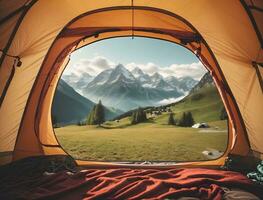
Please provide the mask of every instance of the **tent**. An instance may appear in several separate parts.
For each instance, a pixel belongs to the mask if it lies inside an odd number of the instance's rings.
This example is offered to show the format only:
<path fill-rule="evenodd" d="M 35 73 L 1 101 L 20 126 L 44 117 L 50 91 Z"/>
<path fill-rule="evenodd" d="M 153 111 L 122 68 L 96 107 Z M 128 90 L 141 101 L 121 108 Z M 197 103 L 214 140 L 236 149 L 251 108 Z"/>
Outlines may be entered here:
<path fill-rule="evenodd" d="M 63 70 L 69 61 L 71 52 L 91 43 L 108 38 L 127 36 L 138 36 L 161 39 L 179 44 L 193 52 L 211 73 L 225 105 L 229 118 L 229 134 L 227 150 L 222 157 L 211 161 L 185 163 L 179 164 L 186 166 L 219 166 L 224 164 L 226 157 L 230 154 L 242 156 L 253 156 L 263 158 L 263 85 L 262 81 L 263 71 L 263 0 L 222 0 L 218 1 L 202 0 L 179 0 L 175 1 L 165 0 L 160 1 L 144 0 L 103 0 L 97 1 L 71 0 L 15 0 L 11 1 L 3 0 L 0 3 L 0 111 L 0 163 L 2 164 L 33 156 L 44 155 L 67 155 L 54 136 L 51 119 L 51 105 L 56 86 Z M 96 166 L 107 165 L 121 166 L 117 164 L 82 161 L 76 161 L 80 164 Z"/>

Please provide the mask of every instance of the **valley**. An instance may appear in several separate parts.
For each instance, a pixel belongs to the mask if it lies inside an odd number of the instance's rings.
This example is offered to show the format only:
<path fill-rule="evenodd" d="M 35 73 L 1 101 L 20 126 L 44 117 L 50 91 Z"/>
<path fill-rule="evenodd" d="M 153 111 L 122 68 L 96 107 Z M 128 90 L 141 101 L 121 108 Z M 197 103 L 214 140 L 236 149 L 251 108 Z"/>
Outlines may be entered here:
<path fill-rule="evenodd" d="M 74 158 L 81 159 L 103 161 L 125 161 L 129 162 L 140 161 L 194 161 L 205 160 L 220 157 L 226 148 L 228 135 L 227 126 L 227 120 L 220 120 L 220 115 L 223 105 L 221 100 L 210 76 L 207 73 L 189 92 L 187 96 L 178 102 L 168 104 L 160 106 L 149 106 L 143 109 L 147 114 L 147 121 L 132 126 L 131 119 L 132 112 L 129 111 L 118 116 L 111 120 L 106 120 L 102 125 L 85 125 L 81 126 L 75 125 L 67 126 L 55 129 L 56 134 L 61 144 Z M 203 128 L 199 129 L 167 124 L 170 111 L 173 112 L 175 120 L 178 121 L 184 112 L 191 112 L 196 123 L 206 122 L 210 128 Z M 157 115 L 151 114 L 150 110 L 163 110 Z M 211 152 L 218 152 L 218 154 L 211 156 Z"/>

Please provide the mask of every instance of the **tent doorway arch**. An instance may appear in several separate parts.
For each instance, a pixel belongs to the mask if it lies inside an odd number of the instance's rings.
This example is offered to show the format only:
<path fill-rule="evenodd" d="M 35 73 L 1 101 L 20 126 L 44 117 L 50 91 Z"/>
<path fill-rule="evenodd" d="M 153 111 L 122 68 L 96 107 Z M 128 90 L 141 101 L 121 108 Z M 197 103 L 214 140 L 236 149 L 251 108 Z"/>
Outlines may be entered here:
<path fill-rule="evenodd" d="M 210 53 L 207 45 L 196 30 L 187 22 L 178 16 L 162 10 L 146 7 L 115 7 L 91 12 L 72 20 L 64 29 L 60 34 L 51 47 L 49 55 L 45 58 L 46 62 L 42 66 L 40 72 L 45 71 L 44 67 L 50 67 L 47 72 L 48 76 L 46 78 L 39 97 L 39 102 L 37 106 L 35 118 L 36 120 L 34 130 L 39 141 L 42 146 L 52 151 L 53 148 L 60 149 L 61 147 L 54 136 L 48 137 L 47 133 L 54 134 L 51 130 L 50 107 L 54 93 L 54 88 L 50 87 L 50 85 L 56 85 L 64 67 L 66 66 L 67 61 L 66 56 L 72 51 L 96 41 L 109 38 L 129 35 L 149 37 L 167 40 L 179 44 L 196 53 L 199 58 L 212 74 L 218 87 L 222 87 L 223 77 L 220 68 L 212 68 L 212 67 L 208 60 L 214 60 L 214 64 L 216 62 Z M 102 18 L 107 18 L 108 13 L 112 15 L 112 12 L 123 12 L 123 9 L 126 14 L 130 15 L 130 11 L 135 12 L 135 17 L 143 12 L 148 15 L 155 14 L 171 18 L 177 22 L 173 23 L 182 23 L 180 29 L 175 31 L 164 29 L 163 30 L 159 27 L 144 27 L 140 26 L 136 27 L 128 26 L 123 27 L 117 25 L 120 18 L 117 19 L 116 25 L 106 24 L 96 28 L 92 27 L 90 23 L 88 27 L 87 25 L 89 21 L 88 17 L 94 17 L 94 15 L 98 15 Z M 227 108 L 230 110 L 229 100 L 231 99 L 233 106 L 235 101 L 232 97 L 227 100 L 226 95 L 221 89 L 221 94 Z M 231 108 L 230 117 L 231 120 L 237 120 L 233 123 L 241 123 L 241 119 L 239 117 L 235 119 L 232 112 L 238 113 L 238 109 L 233 112 Z M 48 65 L 48 60 L 50 59 L 52 50 L 57 50 L 56 53 L 55 61 L 49 61 L 54 64 Z M 58 43 L 60 39 L 62 44 L 60 51 L 55 48 Z M 202 50 L 205 49 L 208 53 L 208 59 L 202 55 Z M 232 141 L 234 137 L 230 131 L 229 137 L 230 135 L 229 141 Z M 76 27 L 78 23 L 85 23 L 80 27 Z M 226 155 L 231 148 L 231 142 L 230 143 Z M 74 37 L 66 43 L 63 44 L 67 39 Z M 232 131 L 233 126 L 232 123 L 230 126 Z M 43 77 L 40 73 L 38 77 Z M 117 16 L 122 14 L 113 14 Z M 38 87 L 36 84 L 34 88 Z"/>

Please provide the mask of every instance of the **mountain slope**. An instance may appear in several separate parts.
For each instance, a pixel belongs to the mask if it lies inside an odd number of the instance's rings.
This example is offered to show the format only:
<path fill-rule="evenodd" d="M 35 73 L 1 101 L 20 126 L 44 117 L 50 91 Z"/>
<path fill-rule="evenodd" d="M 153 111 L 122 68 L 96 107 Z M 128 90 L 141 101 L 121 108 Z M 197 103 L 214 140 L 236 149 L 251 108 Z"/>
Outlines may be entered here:
<path fill-rule="evenodd" d="M 189 94 L 194 93 L 194 92 L 199 90 L 200 89 L 205 87 L 214 86 L 213 78 L 212 77 L 209 72 L 207 72 L 194 87 L 191 88 L 193 89 L 191 89 Z"/>
<path fill-rule="evenodd" d="M 54 98 L 52 106 L 52 117 L 54 122 L 59 124 L 61 125 L 70 124 L 74 124 L 79 122 L 85 120 L 88 114 L 92 108 L 95 104 L 95 103 L 86 98 L 82 96 L 78 93 L 62 79 L 61 79 L 58 84 L 58 85 Z M 106 119 L 110 119 L 120 114 L 121 114 L 121 112 L 117 110 L 106 108 L 105 115 L 106 115 Z"/>
<path fill-rule="evenodd" d="M 209 73 L 206 73 L 185 98 L 180 101 L 179 102 L 167 105 L 164 107 L 170 107 L 175 114 L 175 117 L 178 119 L 182 113 L 188 111 L 192 112 L 194 118 L 196 122 L 206 122 L 220 120 L 220 113 L 223 106 L 223 103 L 219 94 L 216 87 L 215 86 L 212 78 Z M 165 116 L 161 116 L 158 120 L 164 120 Z"/>
<path fill-rule="evenodd" d="M 145 111 L 157 111 L 166 109 L 167 110 L 171 110 L 175 115 L 175 119 L 177 120 L 181 117 L 182 113 L 190 111 L 194 118 L 195 122 L 211 122 L 220 120 L 220 116 L 223 105 L 221 98 L 215 86 L 211 76 L 207 72 L 201 79 L 198 83 L 185 98 L 178 102 L 157 107 L 152 107 L 144 108 Z M 162 114 L 153 117 L 153 122 L 159 124 L 167 124 L 168 117 L 170 112 L 162 112 Z M 115 118 L 119 120 L 123 119 L 123 120 L 132 115 L 132 110 L 131 110 Z"/>

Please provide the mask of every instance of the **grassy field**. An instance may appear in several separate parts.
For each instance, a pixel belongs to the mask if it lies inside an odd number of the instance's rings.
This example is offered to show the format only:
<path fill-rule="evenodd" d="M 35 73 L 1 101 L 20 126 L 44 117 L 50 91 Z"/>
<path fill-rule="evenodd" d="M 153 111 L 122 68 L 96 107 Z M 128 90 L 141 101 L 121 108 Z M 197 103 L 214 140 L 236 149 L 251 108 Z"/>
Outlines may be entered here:
<path fill-rule="evenodd" d="M 227 143 L 226 121 L 218 121 L 209 124 L 212 126 L 217 126 L 216 132 L 213 127 L 205 130 L 212 130 L 204 133 L 199 129 L 177 127 L 175 126 L 162 125 L 154 123 L 145 123 L 129 126 L 125 123 L 129 119 L 124 119 L 118 123 L 118 126 L 113 122 L 105 128 L 93 126 L 71 126 L 55 129 L 56 134 L 62 146 L 75 158 L 90 160 L 111 161 L 176 161 L 207 160 L 206 156 L 202 154 L 203 151 L 213 149 L 224 151 L 226 147 Z"/>
<path fill-rule="evenodd" d="M 107 121 L 101 127 L 91 126 L 71 126 L 55 129 L 56 134 L 61 144 L 66 150 L 70 154 L 75 158 L 88 160 L 107 161 L 189 161 L 206 160 L 212 157 L 204 154 L 204 151 L 213 152 L 223 152 L 226 148 L 228 138 L 227 129 L 227 120 L 221 121 L 218 119 L 223 105 L 215 87 L 206 87 L 188 96 L 182 101 L 169 106 L 175 115 L 177 121 L 183 112 L 190 111 L 192 112 L 195 122 L 205 122 L 209 124 L 211 128 L 203 129 L 186 128 L 175 126 L 171 126 L 167 125 L 169 113 L 164 112 L 160 115 L 154 117 L 146 123 L 142 123 L 135 125 L 131 125 L 130 117 L 125 117 L 117 121 Z"/>

